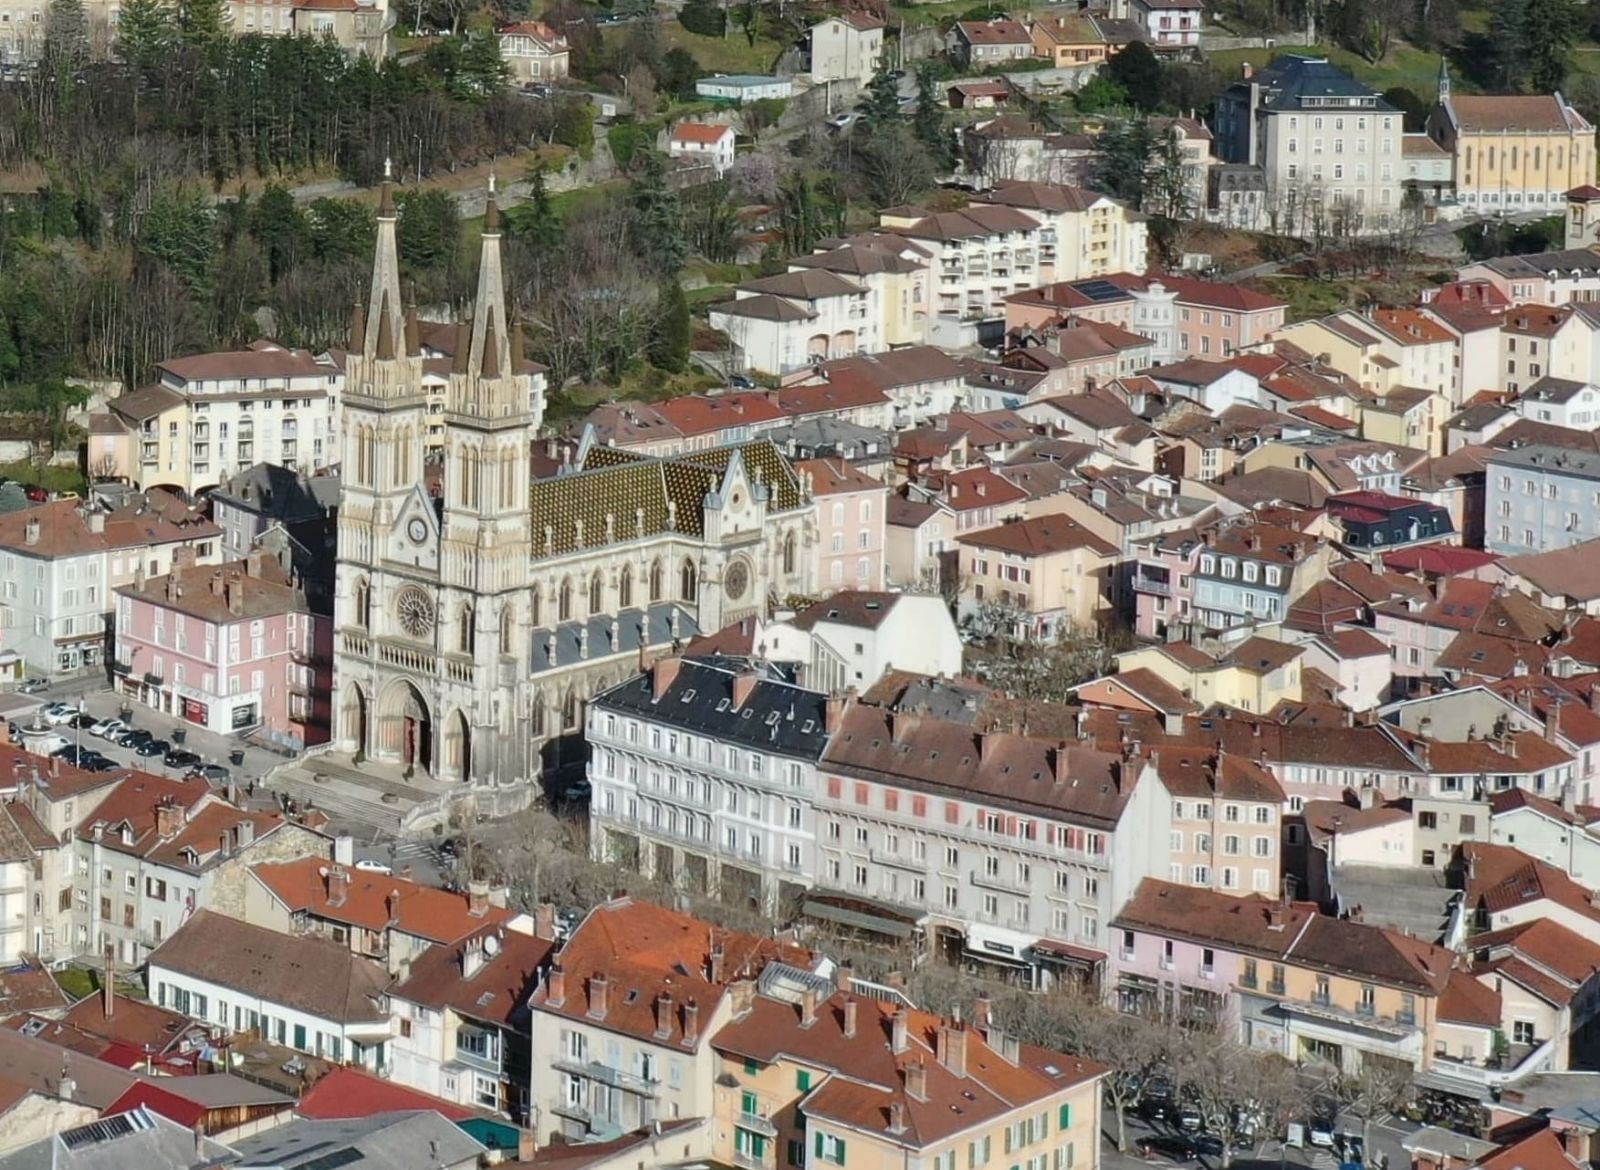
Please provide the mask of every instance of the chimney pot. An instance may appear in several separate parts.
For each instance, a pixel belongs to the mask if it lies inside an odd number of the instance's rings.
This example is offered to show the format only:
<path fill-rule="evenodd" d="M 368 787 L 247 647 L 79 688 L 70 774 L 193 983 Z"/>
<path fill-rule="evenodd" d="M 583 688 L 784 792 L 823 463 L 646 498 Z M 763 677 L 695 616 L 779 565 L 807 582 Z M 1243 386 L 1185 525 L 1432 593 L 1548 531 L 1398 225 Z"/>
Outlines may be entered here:
<path fill-rule="evenodd" d="M 854 1038 L 857 1028 L 858 1006 L 854 996 L 850 996 L 845 1001 L 843 1007 L 843 1018 L 842 1033 L 847 1038 Z"/>
<path fill-rule="evenodd" d="M 565 973 L 558 960 L 550 969 L 547 979 L 547 1001 L 551 1006 L 560 1007 L 565 1004 Z"/>
<path fill-rule="evenodd" d="M 597 974 L 589 979 L 589 1004 L 588 1015 L 598 1020 L 604 1020 L 608 1013 L 608 1001 L 609 981 L 605 976 Z"/>

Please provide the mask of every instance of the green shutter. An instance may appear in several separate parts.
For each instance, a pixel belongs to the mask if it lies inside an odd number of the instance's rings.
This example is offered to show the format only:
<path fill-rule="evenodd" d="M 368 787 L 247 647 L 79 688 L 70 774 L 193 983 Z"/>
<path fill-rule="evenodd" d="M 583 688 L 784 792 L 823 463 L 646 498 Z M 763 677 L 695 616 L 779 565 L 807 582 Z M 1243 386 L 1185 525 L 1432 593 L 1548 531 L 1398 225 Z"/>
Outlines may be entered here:
<path fill-rule="evenodd" d="M 1059 1108 L 1058 1129 L 1063 1130 L 1069 1129 L 1071 1125 L 1071 1104 L 1062 1104 Z"/>
<path fill-rule="evenodd" d="M 846 1142 L 841 1138 L 836 1138 L 835 1142 L 837 1154 L 837 1164 L 843 1166 L 846 1161 Z"/>
<path fill-rule="evenodd" d="M 796 1087 L 799 1092 L 808 1092 L 811 1086 L 811 1074 L 809 1070 L 801 1069 L 796 1072 Z"/>
<path fill-rule="evenodd" d="M 824 1146 L 824 1134 L 820 1131 L 815 1132 L 814 1151 L 816 1157 L 821 1158 Z"/>
<path fill-rule="evenodd" d="M 744 1064 L 744 1071 L 746 1075 L 757 1075 L 759 1071 L 759 1067 L 758 1063 L 755 1059 L 746 1057 Z"/>
<path fill-rule="evenodd" d="M 741 1093 L 741 1112 L 752 1115 L 758 1113 L 758 1103 L 756 1094 L 749 1091 L 745 1091 Z"/>

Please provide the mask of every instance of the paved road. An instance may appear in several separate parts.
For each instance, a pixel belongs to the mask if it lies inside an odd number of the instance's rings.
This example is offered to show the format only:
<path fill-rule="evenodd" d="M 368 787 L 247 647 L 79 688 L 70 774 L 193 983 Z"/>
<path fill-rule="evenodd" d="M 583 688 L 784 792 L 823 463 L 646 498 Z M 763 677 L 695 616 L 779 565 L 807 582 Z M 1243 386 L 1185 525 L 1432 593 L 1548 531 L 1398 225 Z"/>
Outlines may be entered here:
<path fill-rule="evenodd" d="M 1234 1152 L 1231 1170 L 1268 1170 L 1292 1167 L 1302 1170 L 1336 1170 L 1337 1160 L 1329 1150 L 1318 1148 L 1287 1148 L 1275 1137 Z M 1130 1114 L 1125 1121 L 1129 1152 L 1123 1153 L 1115 1149 L 1116 1123 L 1114 1111 L 1107 1107 L 1102 1115 L 1103 1161 L 1108 1170 L 1149 1170 L 1153 1166 L 1173 1167 L 1172 1163 L 1159 1160 L 1146 1160 L 1133 1151 L 1138 1138 L 1151 1134 L 1176 1132 L 1169 1127 L 1154 1125 Z M 1370 1166 L 1387 1166 L 1395 1170 L 1409 1165 L 1409 1156 L 1399 1143 L 1420 1127 L 1395 1117 L 1371 1125 L 1367 1161 Z M 1190 1170 L 1218 1170 L 1220 1160 L 1213 1158 L 1204 1158 L 1182 1165 Z M 1359 1134 L 1361 1130 L 1360 1118 L 1351 1116 L 1340 1117 L 1337 1127 L 1341 1130 Z"/>

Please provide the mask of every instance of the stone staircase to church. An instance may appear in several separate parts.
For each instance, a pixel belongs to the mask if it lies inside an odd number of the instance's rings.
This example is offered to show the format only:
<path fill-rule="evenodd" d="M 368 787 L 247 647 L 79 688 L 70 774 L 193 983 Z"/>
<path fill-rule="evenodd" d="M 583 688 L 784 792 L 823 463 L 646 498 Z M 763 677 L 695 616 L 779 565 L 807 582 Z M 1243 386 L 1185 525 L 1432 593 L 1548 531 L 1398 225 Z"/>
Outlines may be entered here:
<path fill-rule="evenodd" d="M 443 786 L 409 782 L 399 777 L 384 774 L 392 769 L 355 763 L 348 759 L 324 753 L 280 765 L 263 778 L 262 785 L 299 803 L 324 811 L 334 822 L 336 828 L 363 839 L 400 837 L 406 817 L 418 806 L 434 800 L 443 790 Z"/>

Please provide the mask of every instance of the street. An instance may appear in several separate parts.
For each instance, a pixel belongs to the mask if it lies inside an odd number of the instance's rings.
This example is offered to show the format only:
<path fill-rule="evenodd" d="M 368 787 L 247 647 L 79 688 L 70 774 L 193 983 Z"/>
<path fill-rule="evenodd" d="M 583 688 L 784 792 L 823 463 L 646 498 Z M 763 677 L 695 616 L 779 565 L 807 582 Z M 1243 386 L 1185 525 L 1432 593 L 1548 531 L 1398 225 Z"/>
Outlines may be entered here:
<path fill-rule="evenodd" d="M 1147 1122 L 1135 1113 L 1127 1113 L 1125 1122 L 1128 1152 L 1116 1150 L 1117 1123 L 1114 1109 L 1107 1106 L 1102 1113 L 1102 1162 L 1113 1170 L 1148 1170 L 1153 1166 L 1187 1166 L 1218 1170 L 1220 1158 L 1202 1157 L 1188 1163 L 1175 1163 L 1163 1158 L 1146 1159 L 1136 1152 L 1135 1146 L 1140 1137 L 1178 1134 L 1176 1127 Z M 1308 1145 L 1304 1148 L 1286 1147 L 1278 1135 L 1274 1135 L 1247 1148 L 1235 1150 L 1231 1165 L 1232 1170 L 1268 1170 L 1272 1167 L 1303 1167 L 1312 1170 L 1336 1170 L 1338 1163 L 1333 1151 Z M 1401 1145 L 1404 1138 L 1422 1127 L 1390 1116 L 1382 1122 L 1374 1122 L 1368 1129 L 1367 1165 L 1397 1170 L 1410 1165 L 1410 1156 Z M 1359 1135 L 1362 1131 L 1359 1117 L 1345 1116 L 1339 1119 L 1338 1130 Z"/>

